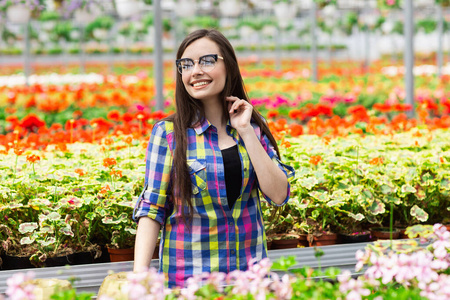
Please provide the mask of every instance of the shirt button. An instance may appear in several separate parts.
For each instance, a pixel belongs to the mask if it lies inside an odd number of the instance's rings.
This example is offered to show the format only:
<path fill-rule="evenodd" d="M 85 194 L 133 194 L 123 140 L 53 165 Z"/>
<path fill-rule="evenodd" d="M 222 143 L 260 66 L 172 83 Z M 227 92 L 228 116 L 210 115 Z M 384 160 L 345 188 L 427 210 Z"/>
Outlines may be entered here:
<path fill-rule="evenodd" d="M 244 168 L 244 171 L 247 171 L 247 168 Z"/>
<path fill-rule="evenodd" d="M 232 221 L 230 221 L 229 224 L 229 226 L 233 226 L 234 225 Z"/>
<path fill-rule="evenodd" d="M 233 249 L 229 252 L 233 255 L 235 254 L 235 250 Z"/>

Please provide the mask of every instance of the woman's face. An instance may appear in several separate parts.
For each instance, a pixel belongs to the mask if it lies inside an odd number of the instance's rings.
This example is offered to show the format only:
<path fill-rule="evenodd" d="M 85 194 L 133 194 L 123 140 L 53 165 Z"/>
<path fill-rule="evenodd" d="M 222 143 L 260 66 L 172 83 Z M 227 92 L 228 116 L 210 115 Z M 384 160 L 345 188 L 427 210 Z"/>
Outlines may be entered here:
<path fill-rule="evenodd" d="M 220 94 L 224 88 L 226 80 L 226 70 L 224 62 L 222 58 L 222 55 L 217 44 L 208 38 L 201 38 L 190 44 L 185 50 L 181 58 L 189 58 L 195 61 L 194 68 L 188 71 L 183 71 L 182 75 L 182 80 L 185 87 L 190 96 L 196 99 L 200 100 L 206 104 L 211 101 L 221 101 Z M 205 71 L 201 69 L 198 61 L 201 57 L 210 54 L 215 54 L 219 56 L 213 69 Z"/>

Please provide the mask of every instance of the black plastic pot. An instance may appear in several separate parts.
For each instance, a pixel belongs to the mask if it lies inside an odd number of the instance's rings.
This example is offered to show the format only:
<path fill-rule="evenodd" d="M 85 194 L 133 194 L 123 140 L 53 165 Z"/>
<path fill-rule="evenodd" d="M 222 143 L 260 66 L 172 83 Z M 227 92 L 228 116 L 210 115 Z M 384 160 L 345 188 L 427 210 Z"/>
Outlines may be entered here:
<path fill-rule="evenodd" d="M 352 243 L 369 242 L 371 237 L 370 236 L 370 232 L 365 232 L 367 233 L 359 234 L 353 234 L 355 235 L 349 234 L 339 234 L 339 236 L 341 243 Z"/>
<path fill-rule="evenodd" d="M 3 263 L 1 267 L 2 270 L 9 270 L 22 269 L 35 268 L 35 266 L 31 264 L 29 256 L 25 257 L 6 255 L 8 254 L 2 254 L 1 256 Z"/>

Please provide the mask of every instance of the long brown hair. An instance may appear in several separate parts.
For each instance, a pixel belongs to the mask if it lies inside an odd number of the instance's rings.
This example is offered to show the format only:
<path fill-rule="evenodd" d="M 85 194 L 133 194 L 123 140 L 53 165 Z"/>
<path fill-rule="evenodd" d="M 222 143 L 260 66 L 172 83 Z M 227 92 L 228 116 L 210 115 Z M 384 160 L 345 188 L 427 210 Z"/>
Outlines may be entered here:
<path fill-rule="evenodd" d="M 186 159 L 187 145 L 187 129 L 192 127 L 197 123 L 205 118 L 204 108 L 202 102 L 190 96 L 184 86 L 180 72 L 177 72 L 175 97 L 176 101 L 176 113 L 166 119 L 173 122 L 174 126 L 174 136 L 176 143 L 174 154 L 173 163 L 175 174 L 172 178 L 173 181 L 171 194 L 174 198 L 175 209 L 181 208 L 182 219 L 188 227 L 193 215 L 193 205 L 191 200 L 192 194 L 192 185 Z M 191 33 L 183 40 L 178 49 L 177 56 L 179 60 L 188 46 L 195 41 L 202 38 L 207 38 L 216 43 L 220 49 L 226 69 L 226 82 L 221 95 L 223 99 L 223 110 L 225 119 L 229 120 L 229 114 L 225 97 L 232 95 L 247 101 L 249 100 L 240 71 L 234 49 L 228 40 L 219 31 L 215 30 L 200 29 Z M 267 136 L 274 147 L 280 158 L 279 150 L 275 140 L 268 127 L 261 115 L 254 109 L 252 115 L 252 121 L 256 123 Z"/>

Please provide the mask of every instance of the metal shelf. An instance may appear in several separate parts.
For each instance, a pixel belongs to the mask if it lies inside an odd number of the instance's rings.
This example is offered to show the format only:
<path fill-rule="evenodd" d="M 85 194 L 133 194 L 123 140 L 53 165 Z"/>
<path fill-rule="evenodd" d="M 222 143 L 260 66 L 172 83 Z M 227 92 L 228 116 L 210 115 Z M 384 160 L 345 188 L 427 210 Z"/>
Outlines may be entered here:
<path fill-rule="evenodd" d="M 32 271 L 34 272 L 36 278 L 52 278 L 65 279 L 76 278 L 74 285 L 78 292 L 91 292 L 96 294 L 105 277 L 110 274 L 126 271 L 132 271 L 133 261 L 125 262 L 88 264 L 72 266 L 9 270 L 0 271 L 0 293 L 4 293 L 7 287 L 6 280 L 11 277 L 14 273 Z M 363 250 L 368 243 L 356 243 L 352 244 L 344 244 L 319 247 L 324 251 L 324 255 L 320 258 L 320 264 L 322 268 L 335 267 L 345 270 L 350 270 L 353 275 L 359 274 L 354 272 L 356 261 L 355 254 L 357 250 Z M 317 260 L 314 255 L 314 248 L 309 247 L 305 248 L 299 248 L 276 250 L 268 250 L 268 256 L 273 261 L 279 259 L 280 257 L 295 256 L 298 263 L 291 268 L 300 268 L 306 266 L 316 269 L 319 265 Z M 158 268 L 160 262 L 156 259 L 151 261 L 151 267 Z"/>

